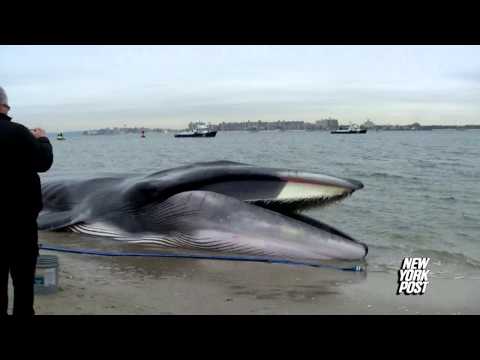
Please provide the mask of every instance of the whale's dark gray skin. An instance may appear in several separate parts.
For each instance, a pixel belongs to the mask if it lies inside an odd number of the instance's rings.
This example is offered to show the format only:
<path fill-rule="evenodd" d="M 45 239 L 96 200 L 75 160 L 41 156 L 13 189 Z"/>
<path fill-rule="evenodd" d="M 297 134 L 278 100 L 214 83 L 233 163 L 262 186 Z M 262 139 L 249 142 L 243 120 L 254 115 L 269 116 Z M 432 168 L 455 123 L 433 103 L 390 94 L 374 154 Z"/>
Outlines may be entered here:
<path fill-rule="evenodd" d="M 205 250 L 236 254 L 308 261 L 337 259 L 344 260 L 361 260 L 367 255 L 368 247 L 332 227 L 300 214 L 302 210 L 327 204 L 341 199 L 364 187 L 361 182 L 324 175 L 283 169 L 266 168 L 225 161 L 217 161 L 190 165 L 157 172 L 149 175 L 121 175 L 81 178 L 48 178 L 43 181 L 42 189 L 44 206 L 38 221 L 40 230 L 67 230 L 131 242 L 193 250 Z"/>

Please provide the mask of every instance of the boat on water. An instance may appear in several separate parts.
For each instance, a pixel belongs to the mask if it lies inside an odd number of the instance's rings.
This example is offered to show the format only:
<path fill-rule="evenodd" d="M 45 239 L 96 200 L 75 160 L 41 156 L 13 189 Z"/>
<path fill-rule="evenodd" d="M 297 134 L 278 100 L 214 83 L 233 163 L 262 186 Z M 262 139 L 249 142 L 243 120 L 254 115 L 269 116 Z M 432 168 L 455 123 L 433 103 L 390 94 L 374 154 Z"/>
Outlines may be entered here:
<path fill-rule="evenodd" d="M 186 131 L 178 133 L 177 133 L 173 136 L 177 138 L 192 137 L 209 137 L 207 138 L 215 137 L 217 133 L 217 131 L 210 130 L 208 126 L 206 124 L 202 123 L 198 123 L 193 126 L 193 130 L 191 131 Z"/>
<path fill-rule="evenodd" d="M 367 133 L 367 129 L 362 129 L 357 125 L 351 125 L 349 126 L 339 126 L 339 128 L 335 130 L 331 131 L 331 134 L 363 134 Z"/>
<path fill-rule="evenodd" d="M 57 134 L 57 140 L 66 140 L 62 132 L 61 132 Z"/>

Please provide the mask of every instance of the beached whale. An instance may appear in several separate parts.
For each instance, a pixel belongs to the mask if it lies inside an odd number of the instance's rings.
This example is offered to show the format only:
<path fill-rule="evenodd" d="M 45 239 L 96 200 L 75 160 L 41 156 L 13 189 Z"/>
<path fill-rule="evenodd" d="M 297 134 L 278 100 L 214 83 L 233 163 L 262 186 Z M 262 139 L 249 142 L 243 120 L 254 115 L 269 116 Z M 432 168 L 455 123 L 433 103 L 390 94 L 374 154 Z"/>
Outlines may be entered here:
<path fill-rule="evenodd" d="M 302 210 L 327 204 L 341 199 L 364 187 L 360 182 L 313 173 L 281 169 L 267 168 L 225 161 L 192 164 L 147 175 L 117 175 L 79 178 L 73 177 L 47 178 L 43 180 L 42 190 L 44 207 L 38 218 L 39 230 L 66 230 L 141 244 L 153 244 L 164 247 L 276 258 L 307 261 L 336 259 L 349 260 L 363 259 L 367 253 L 367 246 L 338 230 L 319 221 L 300 214 Z"/>

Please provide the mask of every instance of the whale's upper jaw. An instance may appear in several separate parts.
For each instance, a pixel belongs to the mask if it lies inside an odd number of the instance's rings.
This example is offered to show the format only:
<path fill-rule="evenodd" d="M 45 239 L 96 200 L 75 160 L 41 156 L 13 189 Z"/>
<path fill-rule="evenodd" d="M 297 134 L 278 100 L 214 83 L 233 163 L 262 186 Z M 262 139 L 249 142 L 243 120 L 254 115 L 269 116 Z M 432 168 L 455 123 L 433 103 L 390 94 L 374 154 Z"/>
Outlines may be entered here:
<path fill-rule="evenodd" d="M 149 176 L 149 180 L 157 178 L 162 189 L 158 193 L 173 195 L 185 191 L 208 191 L 215 192 L 264 207 L 281 211 L 300 211 L 315 207 L 323 206 L 343 199 L 354 192 L 363 188 L 363 184 L 359 181 L 304 171 L 285 169 L 261 167 L 229 162 L 212 162 L 186 166 Z M 165 188 L 165 179 L 170 182 L 170 186 Z M 148 186 L 155 186 L 151 181 Z"/>
<path fill-rule="evenodd" d="M 313 208 L 322 207 L 339 201 L 345 198 L 364 187 L 361 182 L 354 180 L 313 173 L 260 168 L 249 175 L 238 171 L 237 178 L 212 178 L 209 182 L 193 190 L 205 190 L 219 193 L 229 196 L 272 210 L 286 214 L 290 212 L 300 212 Z"/>

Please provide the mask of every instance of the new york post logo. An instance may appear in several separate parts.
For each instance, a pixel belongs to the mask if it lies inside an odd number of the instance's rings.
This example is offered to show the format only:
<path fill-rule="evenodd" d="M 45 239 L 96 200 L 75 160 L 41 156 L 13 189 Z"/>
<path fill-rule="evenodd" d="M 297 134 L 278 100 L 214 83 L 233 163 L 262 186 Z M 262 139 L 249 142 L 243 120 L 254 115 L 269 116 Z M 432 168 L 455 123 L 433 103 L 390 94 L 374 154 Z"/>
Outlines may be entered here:
<path fill-rule="evenodd" d="M 403 294 L 408 295 L 423 295 L 429 282 L 428 281 L 428 275 L 431 270 L 426 270 L 428 264 L 431 258 L 404 258 L 401 269 L 399 271 L 399 286 L 397 291 L 397 295 Z"/>

